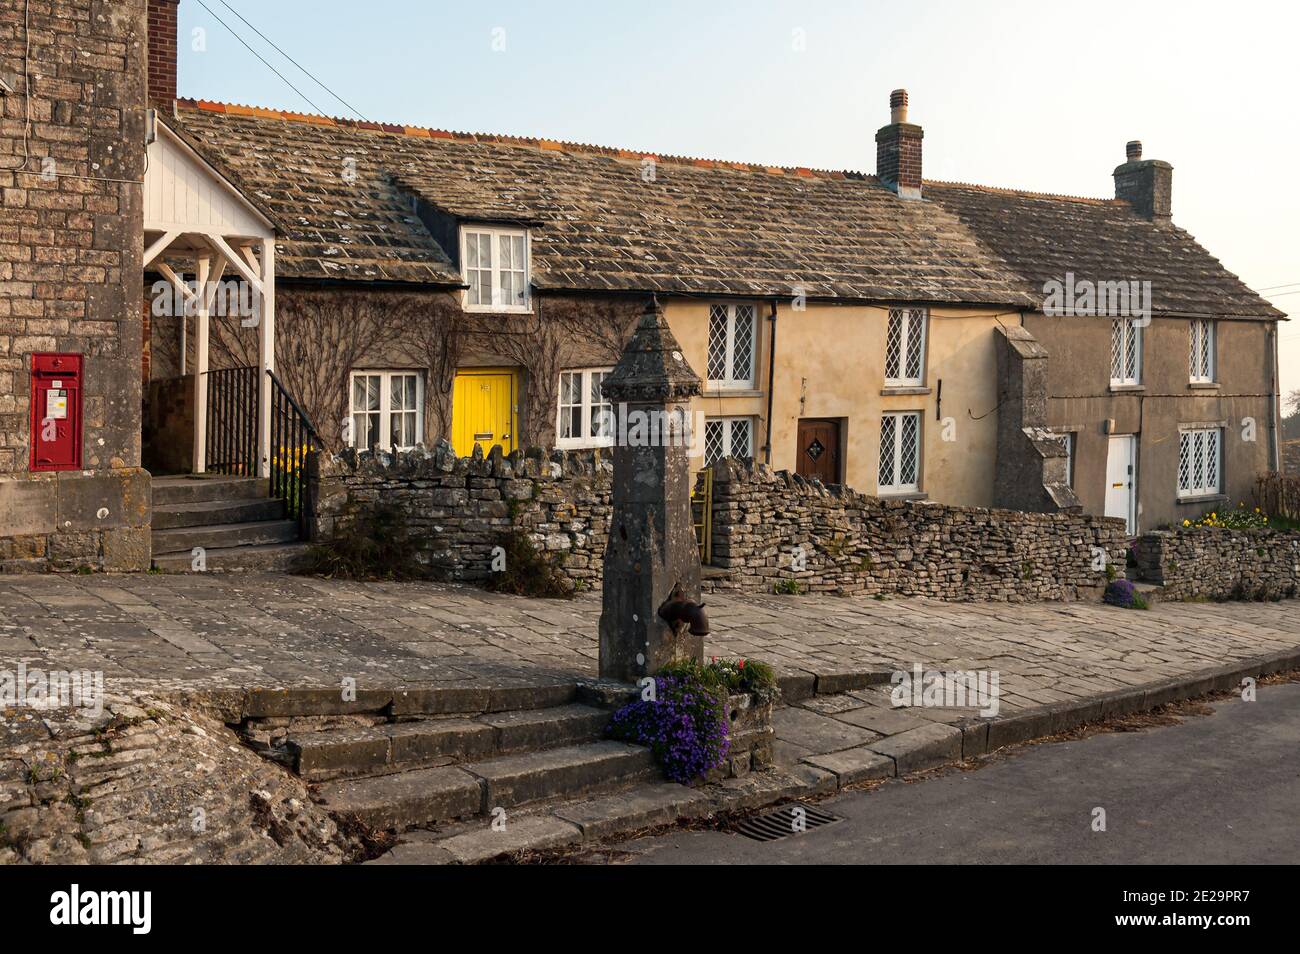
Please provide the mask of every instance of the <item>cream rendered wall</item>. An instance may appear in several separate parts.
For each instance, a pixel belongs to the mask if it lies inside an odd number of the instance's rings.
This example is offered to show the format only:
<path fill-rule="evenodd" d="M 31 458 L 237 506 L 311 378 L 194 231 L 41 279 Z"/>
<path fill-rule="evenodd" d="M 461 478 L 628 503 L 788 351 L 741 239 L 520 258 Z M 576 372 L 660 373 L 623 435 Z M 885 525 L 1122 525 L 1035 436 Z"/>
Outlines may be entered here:
<path fill-rule="evenodd" d="M 799 418 L 828 418 L 841 420 L 841 453 L 845 483 L 868 494 L 876 492 L 881 412 L 913 410 L 922 412 L 922 454 L 921 491 L 933 500 L 957 505 L 988 506 L 992 501 L 995 466 L 997 385 L 995 339 L 997 323 L 992 309 L 932 308 L 928 327 L 924 393 L 883 394 L 885 340 L 889 309 L 875 306 L 812 304 L 800 311 L 785 303 L 778 306 L 777 348 L 772 437 L 772 466 L 795 471 Z M 759 319 L 758 386 L 754 391 L 705 391 L 692 408 L 709 416 L 752 416 L 755 421 L 755 459 L 762 461 L 766 429 L 768 355 L 771 337 L 770 302 L 755 302 Z M 706 369 L 709 301 L 671 301 L 664 307 L 667 319 L 691 366 L 703 376 Z M 1018 322 L 1017 315 L 1002 315 L 1002 322 Z M 942 420 L 935 419 L 939 400 Z M 946 429 L 954 439 L 943 440 Z"/>

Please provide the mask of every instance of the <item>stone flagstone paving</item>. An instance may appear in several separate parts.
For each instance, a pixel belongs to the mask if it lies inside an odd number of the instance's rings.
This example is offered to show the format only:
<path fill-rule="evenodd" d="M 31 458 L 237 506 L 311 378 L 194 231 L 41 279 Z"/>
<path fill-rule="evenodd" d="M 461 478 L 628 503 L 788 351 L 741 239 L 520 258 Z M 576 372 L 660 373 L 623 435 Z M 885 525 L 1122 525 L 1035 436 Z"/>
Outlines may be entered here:
<path fill-rule="evenodd" d="M 473 587 L 425 583 L 352 583 L 272 574 L 0 576 L 0 669 L 31 667 L 103 670 L 109 691 L 135 688 L 337 686 L 343 677 L 357 678 L 358 687 L 463 683 L 485 679 L 507 682 L 595 675 L 600 595 L 588 594 L 571 601 L 541 600 L 492 594 Z M 713 633 L 706 641 L 706 654 L 763 658 L 785 673 L 924 667 L 999 670 L 1003 711 L 1089 696 L 1300 645 L 1300 622 L 1293 603 L 1170 603 L 1142 613 L 1088 603 L 946 603 L 923 599 L 872 599 L 804 596 L 714 595 L 707 598 Z"/>

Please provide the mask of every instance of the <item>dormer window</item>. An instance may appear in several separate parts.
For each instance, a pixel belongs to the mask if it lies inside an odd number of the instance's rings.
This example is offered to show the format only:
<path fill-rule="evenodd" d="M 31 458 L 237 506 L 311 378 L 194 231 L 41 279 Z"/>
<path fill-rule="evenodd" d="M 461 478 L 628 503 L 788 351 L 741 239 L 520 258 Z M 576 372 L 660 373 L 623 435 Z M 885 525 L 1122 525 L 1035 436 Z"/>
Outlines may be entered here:
<path fill-rule="evenodd" d="M 482 226 L 462 227 L 461 263 L 465 280 L 469 287 L 464 294 L 464 308 L 468 311 L 524 312 L 529 311 L 529 243 L 527 230 Z"/>

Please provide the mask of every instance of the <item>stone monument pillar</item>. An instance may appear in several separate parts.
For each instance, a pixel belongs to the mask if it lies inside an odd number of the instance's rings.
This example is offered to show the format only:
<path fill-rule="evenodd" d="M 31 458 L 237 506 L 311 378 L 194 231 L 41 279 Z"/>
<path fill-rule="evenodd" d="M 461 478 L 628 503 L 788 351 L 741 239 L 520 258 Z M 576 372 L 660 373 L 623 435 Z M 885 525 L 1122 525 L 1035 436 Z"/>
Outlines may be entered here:
<path fill-rule="evenodd" d="M 602 613 L 599 628 L 599 669 L 601 677 L 631 683 L 673 661 L 688 658 L 702 660 L 706 623 L 697 606 L 700 598 L 700 565 L 690 503 L 692 480 L 688 457 L 692 425 L 689 398 L 701 392 L 701 381 L 683 356 L 657 301 L 652 300 L 613 371 L 603 381 L 603 396 L 614 405 L 617 422 L 613 459 L 612 513 L 604 559 Z M 659 612 L 668 604 L 678 612 L 666 613 L 682 621 L 670 622 Z"/>

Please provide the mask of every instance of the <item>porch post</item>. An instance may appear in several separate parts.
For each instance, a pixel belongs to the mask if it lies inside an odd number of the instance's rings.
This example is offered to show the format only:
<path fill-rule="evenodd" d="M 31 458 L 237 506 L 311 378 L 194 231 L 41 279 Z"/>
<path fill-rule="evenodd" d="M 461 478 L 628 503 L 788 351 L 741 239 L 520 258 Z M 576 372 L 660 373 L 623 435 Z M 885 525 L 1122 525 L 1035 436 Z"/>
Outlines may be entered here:
<path fill-rule="evenodd" d="M 208 285 L 211 259 L 208 253 L 202 252 L 196 256 L 196 271 L 198 298 L 196 305 L 195 366 L 195 423 L 193 453 L 193 469 L 195 473 L 204 473 L 206 464 L 206 431 L 208 396 L 208 348 L 209 342 Z"/>
<path fill-rule="evenodd" d="M 259 423 L 258 428 L 259 476 L 265 478 L 270 477 L 271 435 L 272 410 L 271 405 L 272 387 L 269 373 L 275 369 L 275 245 L 273 237 L 266 237 L 262 242 L 260 279 L 262 284 L 259 333 Z"/>

